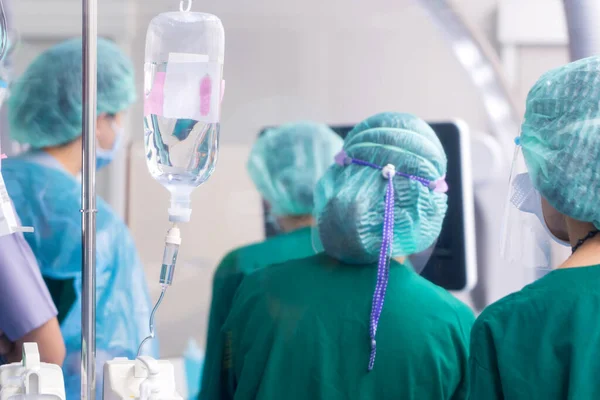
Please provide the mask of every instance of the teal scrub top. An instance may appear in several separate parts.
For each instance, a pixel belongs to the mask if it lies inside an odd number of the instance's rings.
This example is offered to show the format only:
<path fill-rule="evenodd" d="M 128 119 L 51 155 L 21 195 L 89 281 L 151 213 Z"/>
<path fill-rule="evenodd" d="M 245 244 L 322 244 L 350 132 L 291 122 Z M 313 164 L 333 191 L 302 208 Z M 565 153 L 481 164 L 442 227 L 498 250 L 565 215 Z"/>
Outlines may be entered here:
<path fill-rule="evenodd" d="M 323 253 L 306 259 L 290 261 L 257 271 L 243 281 L 236 295 L 232 309 L 222 331 L 224 341 L 223 368 L 218 382 L 212 382 L 214 399 L 252 400 L 256 399 L 317 400 L 389 399 L 418 400 L 468 399 L 468 340 L 474 317 L 470 309 L 446 291 L 421 277 L 411 269 L 392 260 L 386 297 L 377 331 L 377 354 L 374 369 L 368 373 L 370 348 L 369 319 L 378 265 L 344 265 Z"/>
<path fill-rule="evenodd" d="M 306 227 L 291 232 L 278 235 L 261 242 L 236 249 L 226 255 L 217 268 L 214 276 L 211 308 L 208 325 L 206 355 L 199 399 L 207 400 L 218 399 L 212 392 L 210 382 L 218 380 L 222 367 L 221 356 L 223 349 L 221 338 L 221 329 L 230 311 L 234 296 L 243 278 L 254 271 L 272 264 L 277 264 L 290 260 L 308 257 L 314 254 L 311 236 L 311 227 Z"/>
<path fill-rule="evenodd" d="M 600 314 L 600 266 L 556 270 L 521 290 L 502 299 L 485 309 L 472 328 L 470 365 L 471 383 L 471 398 L 491 400 L 500 399 L 521 400 L 542 399 L 546 400 L 587 399 L 600 399 L 600 387 L 598 375 L 600 368 L 600 327 L 596 320 Z"/>

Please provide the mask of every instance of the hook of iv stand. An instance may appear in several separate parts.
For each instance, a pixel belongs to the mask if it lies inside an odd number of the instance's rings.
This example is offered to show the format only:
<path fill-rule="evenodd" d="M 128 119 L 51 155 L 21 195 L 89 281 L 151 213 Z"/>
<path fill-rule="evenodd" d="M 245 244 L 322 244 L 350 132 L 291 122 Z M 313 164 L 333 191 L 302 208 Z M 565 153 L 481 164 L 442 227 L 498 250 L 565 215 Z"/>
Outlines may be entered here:
<path fill-rule="evenodd" d="M 180 11 L 183 12 L 189 12 L 191 9 L 192 4 L 192 0 L 180 0 Z M 185 2 L 186 6 L 184 8 L 184 4 Z"/>

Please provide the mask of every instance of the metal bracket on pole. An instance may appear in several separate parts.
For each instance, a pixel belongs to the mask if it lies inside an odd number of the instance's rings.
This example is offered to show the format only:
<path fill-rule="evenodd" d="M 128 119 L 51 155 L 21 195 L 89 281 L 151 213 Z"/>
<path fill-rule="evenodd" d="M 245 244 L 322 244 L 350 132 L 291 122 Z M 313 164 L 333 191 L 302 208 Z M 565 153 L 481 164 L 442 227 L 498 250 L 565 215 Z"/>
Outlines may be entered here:
<path fill-rule="evenodd" d="M 83 113 L 82 126 L 82 157 L 83 161 L 82 176 L 82 321 L 81 398 L 87 400 L 95 400 L 96 396 L 96 267 L 95 263 L 96 243 L 96 124 L 97 82 L 97 0 L 82 0 L 83 10 L 82 33 L 83 31 L 82 52 L 83 73 L 82 80 L 83 85 L 82 96 Z"/>

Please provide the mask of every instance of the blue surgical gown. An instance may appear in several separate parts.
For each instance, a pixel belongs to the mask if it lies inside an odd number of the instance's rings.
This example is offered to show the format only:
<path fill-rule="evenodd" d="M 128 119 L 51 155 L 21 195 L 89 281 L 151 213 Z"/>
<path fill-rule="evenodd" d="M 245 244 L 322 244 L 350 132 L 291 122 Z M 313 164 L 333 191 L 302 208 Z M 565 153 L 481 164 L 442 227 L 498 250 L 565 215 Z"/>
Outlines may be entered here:
<path fill-rule="evenodd" d="M 35 232 L 25 236 L 36 258 L 59 312 L 59 320 L 67 351 L 67 355 L 63 367 L 68 400 L 80 398 L 81 317 L 82 257 L 81 220 L 81 182 L 58 166 L 53 168 L 51 156 L 41 153 L 8 159 L 2 162 L 2 171 L 8 191 L 23 225 L 34 227 Z M 102 199 L 97 198 L 96 239 L 96 294 L 97 298 L 96 321 L 97 375 L 97 398 L 101 398 L 103 363 L 115 357 L 135 358 L 139 344 L 148 333 L 148 323 L 151 307 L 146 278 L 133 241 L 126 225 Z M 151 347 L 146 347 L 150 355 L 157 356 L 157 344 L 154 340 Z"/>

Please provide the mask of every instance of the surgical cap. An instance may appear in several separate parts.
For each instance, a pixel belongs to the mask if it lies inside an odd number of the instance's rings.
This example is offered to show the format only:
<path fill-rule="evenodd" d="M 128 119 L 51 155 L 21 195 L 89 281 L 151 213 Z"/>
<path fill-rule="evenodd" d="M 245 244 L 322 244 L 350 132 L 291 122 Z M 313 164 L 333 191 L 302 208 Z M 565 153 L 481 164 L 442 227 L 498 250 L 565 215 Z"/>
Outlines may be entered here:
<path fill-rule="evenodd" d="M 560 212 L 577 220 L 591 222 L 600 230 L 600 208 L 598 202 L 600 191 L 600 170 L 599 166 L 600 142 L 600 57 L 590 57 L 550 71 L 543 75 L 529 92 L 526 105 L 526 111 L 520 138 L 524 157 L 534 186 L 550 204 Z"/>
<path fill-rule="evenodd" d="M 381 248 L 385 207 L 384 202 L 388 180 L 383 178 L 381 170 L 354 164 L 343 166 L 333 164 L 319 182 L 315 192 L 315 211 L 320 239 L 327 254 L 344 262 L 356 264 L 377 262 Z M 434 181 L 444 177 L 446 173 L 447 159 L 441 143 L 429 125 L 413 115 L 396 113 L 382 113 L 369 118 L 358 125 L 348 134 L 344 144 L 344 150 L 348 157 L 381 166 L 394 165 L 397 171 Z M 432 245 L 439 235 L 447 208 L 447 194 L 433 191 L 418 181 L 398 176 L 393 179 L 394 197 L 394 234 L 391 253 L 394 257 L 408 255 L 420 252 Z"/>
<path fill-rule="evenodd" d="M 334 161 L 335 154 L 341 150 L 343 145 L 343 140 L 326 125 L 309 122 L 299 122 L 286 124 L 274 129 L 268 130 L 260 137 L 252 148 L 248 164 L 248 170 L 251 177 L 263 197 L 270 205 L 272 214 L 278 216 L 308 215 L 312 214 L 314 206 L 313 195 L 316 183 Z"/>
<path fill-rule="evenodd" d="M 11 137 L 19 143 L 29 144 L 34 148 L 41 148 L 65 144 L 81 136 L 82 128 L 82 39 L 78 38 L 69 40 L 54 46 L 37 57 L 21 77 L 14 82 L 8 102 L 8 115 Z M 97 45 L 97 113 L 115 114 L 128 108 L 136 99 L 133 67 L 126 55 L 112 42 L 99 38 Z"/>

